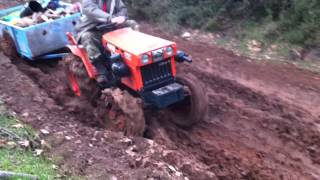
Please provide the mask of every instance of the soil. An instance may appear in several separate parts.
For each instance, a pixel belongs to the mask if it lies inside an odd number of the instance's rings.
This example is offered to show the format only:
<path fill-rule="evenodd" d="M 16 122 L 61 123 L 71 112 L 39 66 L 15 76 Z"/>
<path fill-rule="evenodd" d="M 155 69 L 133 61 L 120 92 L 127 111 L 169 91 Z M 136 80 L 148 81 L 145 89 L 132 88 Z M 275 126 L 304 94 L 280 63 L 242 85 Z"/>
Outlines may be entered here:
<path fill-rule="evenodd" d="M 0 54 L 0 95 L 7 106 L 18 114 L 22 120 L 39 130 L 44 129 L 50 131 L 48 135 L 40 134 L 51 146 L 47 153 L 58 161 L 62 169 L 74 175 L 80 175 L 90 179 L 244 179 L 302 179 L 311 180 L 320 178 L 320 75 L 297 68 L 289 64 L 276 64 L 265 61 L 257 62 L 248 58 L 235 55 L 233 53 L 204 42 L 195 40 L 188 41 L 164 32 L 163 29 L 142 23 L 141 28 L 144 32 L 177 42 L 178 47 L 192 55 L 194 59 L 193 64 L 178 64 L 178 70 L 179 74 L 190 73 L 197 77 L 199 81 L 204 84 L 209 95 L 209 108 L 207 118 L 191 129 L 182 129 L 175 126 L 165 112 L 146 112 L 147 130 L 144 137 L 126 137 L 121 133 L 111 132 L 99 127 L 93 115 L 94 110 L 88 104 L 65 93 L 62 62 L 37 62 L 29 63 L 22 59 L 10 59 Z"/>

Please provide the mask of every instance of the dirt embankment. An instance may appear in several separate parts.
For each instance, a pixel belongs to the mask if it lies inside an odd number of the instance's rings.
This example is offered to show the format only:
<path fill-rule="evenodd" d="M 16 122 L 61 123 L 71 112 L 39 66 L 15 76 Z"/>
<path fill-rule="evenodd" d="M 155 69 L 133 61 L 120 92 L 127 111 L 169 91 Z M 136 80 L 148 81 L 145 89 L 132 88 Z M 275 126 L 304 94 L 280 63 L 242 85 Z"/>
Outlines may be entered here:
<path fill-rule="evenodd" d="M 207 118 L 192 129 L 188 130 L 179 129 L 170 122 L 170 118 L 162 112 L 147 112 L 146 117 L 148 128 L 146 135 L 149 139 L 141 138 L 128 138 L 119 133 L 109 132 L 98 128 L 90 106 L 65 93 L 63 86 L 64 79 L 62 66 L 59 62 L 33 63 L 26 63 L 21 59 L 13 60 L 13 64 L 4 56 L 0 55 L 0 94 L 9 107 L 20 115 L 23 120 L 31 124 L 38 129 L 47 129 L 50 133 L 46 138 L 52 145 L 51 155 L 61 160 L 61 165 L 75 174 L 86 176 L 90 179 L 104 179 L 115 176 L 121 179 L 146 179 L 150 178 L 171 179 L 183 179 L 187 177 L 191 179 L 320 179 L 320 116 L 319 104 L 320 100 L 320 75 L 300 70 L 290 65 L 281 64 L 257 63 L 206 43 L 195 41 L 186 41 L 163 32 L 159 29 L 143 24 L 142 28 L 145 32 L 162 37 L 175 40 L 181 48 L 191 54 L 196 62 L 190 65 L 179 65 L 179 73 L 191 73 L 197 77 L 201 83 L 205 84 L 209 97 L 209 112 Z"/>

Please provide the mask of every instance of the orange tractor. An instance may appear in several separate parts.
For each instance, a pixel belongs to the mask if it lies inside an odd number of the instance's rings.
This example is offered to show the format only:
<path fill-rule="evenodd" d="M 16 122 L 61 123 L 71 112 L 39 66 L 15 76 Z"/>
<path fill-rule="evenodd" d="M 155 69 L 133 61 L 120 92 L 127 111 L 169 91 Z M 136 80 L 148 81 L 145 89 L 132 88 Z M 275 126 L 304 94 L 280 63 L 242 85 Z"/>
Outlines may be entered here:
<path fill-rule="evenodd" d="M 67 34 L 70 44 L 68 48 L 73 52 L 66 56 L 64 60 L 68 79 L 68 85 L 72 90 L 76 96 L 88 98 L 92 104 L 97 110 L 97 117 L 99 121 L 109 128 L 118 131 L 122 131 L 129 135 L 142 135 L 145 129 L 145 125 L 144 108 L 150 108 L 160 110 L 169 114 L 173 122 L 180 127 L 187 128 L 191 127 L 206 116 L 207 104 L 207 97 L 202 85 L 195 76 L 188 74 L 177 73 L 176 66 L 180 63 L 186 62 L 191 63 L 192 59 L 182 51 L 178 51 L 176 43 L 156 37 L 139 32 L 128 28 L 123 28 L 104 34 L 102 39 L 102 43 L 108 55 L 105 60 L 105 67 L 108 71 L 107 77 L 108 81 L 107 85 L 102 87 L 97 84 L 95 80 L 96 75 L 94 66 L 90 62 L 85 50 L 74 38 L 71 33 Z"/>

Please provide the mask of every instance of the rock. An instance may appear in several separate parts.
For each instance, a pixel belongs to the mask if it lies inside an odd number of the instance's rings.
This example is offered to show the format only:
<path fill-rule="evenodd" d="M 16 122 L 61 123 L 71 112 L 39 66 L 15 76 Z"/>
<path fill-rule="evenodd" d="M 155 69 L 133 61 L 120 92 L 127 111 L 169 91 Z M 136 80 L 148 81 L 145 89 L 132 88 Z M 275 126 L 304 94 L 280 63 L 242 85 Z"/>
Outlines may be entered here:
<path fill-rule="evenodd" d="M 25 118 L 29 116 L 29 114 L 30 113 L 26 112 L 22 114 L 22 117 Z"/>
<path fill-rule="evenodd" d="M 180 36 L 185 39 L 190 39 L 191 37 L 191 33 L 187 32 L 184 33 Z"/>
<path fill-rule="evenodd" d="M 65 139 L 69 141 L 73 138 L 70 136 L 65 136 Z"/>

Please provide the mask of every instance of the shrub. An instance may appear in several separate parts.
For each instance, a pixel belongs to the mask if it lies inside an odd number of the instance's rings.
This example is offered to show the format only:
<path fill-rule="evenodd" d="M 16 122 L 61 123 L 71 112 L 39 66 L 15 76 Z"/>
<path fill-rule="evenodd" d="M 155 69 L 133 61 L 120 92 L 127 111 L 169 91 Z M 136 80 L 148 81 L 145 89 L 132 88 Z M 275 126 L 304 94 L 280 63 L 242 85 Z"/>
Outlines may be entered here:
<path fill-rule="evenodd" d="M 274 32 L 281 35 L 280 39 L 294 43 L 302 44 L 305 43 L 313 43 L 320 31 L 320 0 L 214 0 L 216 1 L 208 0 L 195 1 L 193 0 L 136 0 L 124 0 L 129 7 L 129 11 L 134 18 L 146 20 L 152 22 L 158 22 L 166 24 L 173 27 L 180 26 L 195 28 L 199 28 L 211 31 L 216 30 L 221 30 L 221 24 L 227 19 L 231 21 L 244 19 L 248 19 L 263 23 L 268 19 L 272 25 L 270 31 L 271 33 L 266 33 L 269 37 Z"/>

